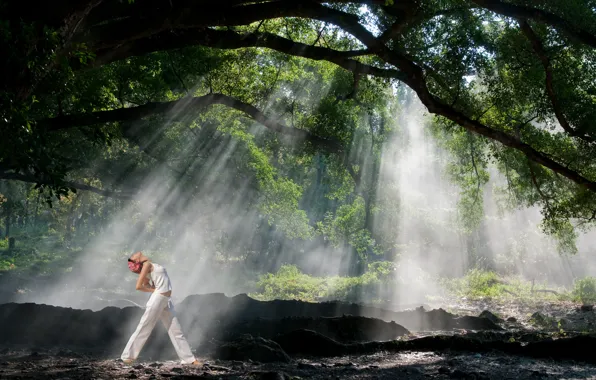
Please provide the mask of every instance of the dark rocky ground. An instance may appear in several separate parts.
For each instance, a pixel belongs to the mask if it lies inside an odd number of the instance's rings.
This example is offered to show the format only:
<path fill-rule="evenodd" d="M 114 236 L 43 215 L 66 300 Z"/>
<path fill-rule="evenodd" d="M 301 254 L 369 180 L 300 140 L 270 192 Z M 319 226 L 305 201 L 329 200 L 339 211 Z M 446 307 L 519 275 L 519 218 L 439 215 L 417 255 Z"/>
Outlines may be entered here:
<path fill-rule="evenodd" d="M 108 307 L 99 311 L 81 310 L 44 305 L 11 303 L 0 305 L 0 378 L 41 379 L 197 378 L 232 379 L 449 379 L 596 379 L 596 337 L 577 329 L 562 330 L 529 328 L 526 322 L 510 319 L 501 311 L 499 318 L 491 313 L 456 315 L 440 309 L 428 311 L 421 309 L 399 312 L 336 302 L 313 304 L 295 301 L 258 302 L 244 295 L 229 298 L 219 293 L 188 297 L 176 307 L 182 326 L 196 353 L 206 364 L 199 368 L 179 365 L 163 327 L 158 326 L 150 338 L 138 362 L 131 367 L 116 360 L 143 311 L 136 307 Z M 566 317 L 569 321 L 594 319 L 594 309 L 568 306 Z M 557 320 L 547 316 L 544 322 L 547 326 Z"/>
<path fill-rule="evenodd" d="M 368 355 L 346 356 L 327 358 L 299 357 L 288 363 L 260 363 L 244 361 L 227 361 L 207 359 L 206 364 L 198 368 L 184 366 L 172 361 L 146 361 L 127 366 L 114 359 L 108 359 L 58 350 L 33 352 L 12 350 L 0 355 L 0 378 L 7 379 L 200 379 L 358 379 L 546 379 L 596 379 L 596 366 L 569 362 L 530 359 L 493 353 L 485 354 L 445 352 L 413 352 L 391 353 L 384 352 Z"/>

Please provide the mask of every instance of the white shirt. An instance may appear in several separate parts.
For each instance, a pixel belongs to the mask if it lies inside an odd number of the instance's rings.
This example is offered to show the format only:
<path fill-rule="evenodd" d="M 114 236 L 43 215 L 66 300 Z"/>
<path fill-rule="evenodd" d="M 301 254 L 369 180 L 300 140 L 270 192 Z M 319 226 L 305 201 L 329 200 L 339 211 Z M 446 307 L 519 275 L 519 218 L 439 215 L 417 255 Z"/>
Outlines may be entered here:
<path fill-rule="evenodd" d="M 150 278 L 153 283 L 155 287 L 155 292 L 160 293 L 165 293 L 172 290 L 171 282 L 166 270 L 163 266 L 152 262 L 153 267 L 151 272 L 149 274 Z"/>

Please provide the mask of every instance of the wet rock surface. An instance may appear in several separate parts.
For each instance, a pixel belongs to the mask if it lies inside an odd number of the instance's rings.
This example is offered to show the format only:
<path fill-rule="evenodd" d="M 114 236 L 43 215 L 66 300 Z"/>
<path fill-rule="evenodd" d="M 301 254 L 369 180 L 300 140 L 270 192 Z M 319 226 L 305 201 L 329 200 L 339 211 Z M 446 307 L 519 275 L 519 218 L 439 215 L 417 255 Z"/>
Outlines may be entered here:
<path fill-rule="evenodd" d="M 424 352 L 378 353 L 373 355 L 341 356 L 330 358 L 314 358 L 302 357 L 288 363 L 262 363 L 242 361 L 217 361 L 209 360 L 200 367 L 185 366 L 173 361 L 158 362 L 144 361 L 129 366 L 115 359 L 90 356 L 84 356 L 80 358 L 67 358 L 58 356 L 56 351 L 39 352 L 36 356 L 29 351 L 12 350 L 0 355 L 0 378 L 5 379 L 206 379 L 373 379 L 517 379 L 585 379 L 596 378 L 596 367 L 589 365 L 580 366 L 571 362 L 552 363 L 552 361 L 528 359 L 492 353 L 484 354 L 463 354 Z"/>

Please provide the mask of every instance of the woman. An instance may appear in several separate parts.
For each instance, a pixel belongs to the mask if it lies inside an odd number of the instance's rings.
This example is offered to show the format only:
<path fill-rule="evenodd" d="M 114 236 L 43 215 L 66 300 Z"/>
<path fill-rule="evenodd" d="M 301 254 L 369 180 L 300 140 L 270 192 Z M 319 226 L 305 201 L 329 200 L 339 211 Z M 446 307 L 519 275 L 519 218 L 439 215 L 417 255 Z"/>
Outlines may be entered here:
<path fill-rule="evenodd" d="M 170 298 L 172 290 L 170 279 L 164 267 L 152 262 L 140 252 L 135 252 L 128 260 L 129 269 L 139 275 L 136 285 L 137 290 L 152 293 L 146 305 L 145 311 L 135 331 L 130 338 L 121 356 L 123 362 L 129 364 L 136 360 L 159 318 L 165 327 L 177 353 L 183 364 L 200 365 L 191 351 L 189 344 L 184 336 L 177 318 Z"/>

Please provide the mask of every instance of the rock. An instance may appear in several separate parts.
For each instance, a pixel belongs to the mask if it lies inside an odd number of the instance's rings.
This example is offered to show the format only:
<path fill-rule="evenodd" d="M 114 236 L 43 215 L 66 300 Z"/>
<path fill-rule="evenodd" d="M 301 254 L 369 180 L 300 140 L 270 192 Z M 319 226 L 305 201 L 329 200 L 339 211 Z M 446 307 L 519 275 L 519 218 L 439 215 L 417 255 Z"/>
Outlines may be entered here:
<path fill-rule="evenodd" d="M 306 369 L 310 370 L 315 369 L 318 367 L 312 364 L 306 363 L 298 363 L 297 368 L 300 369 Z"/>
<path fill-rule="evenodd" d="M 204 365 L 203 363 L 203 368 L 210 370 L 221 371 L 231 371 L 231 369 L 227 367 L 220 366 L 212 364 L 205 363 Z M 239 362 L 240 364 L 241 366 L 245 363 Z M 238 363 L 238 362 L 234 362 L 231 364 L 234 364 Z"/>
<path fill-rule="evenodd" d="M 583 305 L 580 307 L 580 311 L 582 312 L 586 312 L 593 311 L 594 307 L 594 305 Z"/>
<path fill-rule="evenodd" d="M 471 373 L 467 373 L 458 369 L 455 369 L 449 376 L 450 378 L 455 379 L 473 380 L 477 379 L 475 375 Z"/>
<path fill-rule="evenodd" d="M 516 323 L 517 321 L 518 320 L 514 317 L 511 317 L 507 318 L 507 321 L 512 323 Z"/>
<path fill-rule="evenodd" d="M 472 330 L 504 330 L 491 320 L 486 318 L 481 317 L 465 316 L 454 319 L 456 329 L 457 328 Z"/>
<path fill-rule="evenodd" d="M 188 296 L 178 307 L 178 316 L 190 344 L 205 351 L 211 351 L 210 342 L 231 340 L 244 333 L 269 339 L 296 330 L 311 330 L 343 343 L 391 340 L 408 333 L 410 329 L 429 331 L 459 329 L 499 329 L 495 324 L 485 324 L 486 318 L 470 317 L 459 317 L 440 309 L 426 312 L 423 308 L 401 312 L 394 312 L 378 308 L 339 302 L 312 303 L 297 301 L 275 301 L 261 302 L 244 295 L 228 297 L 222 294 Z M 72 350 L 81 353 L 81 349 L 92 348 L 97 351 L 106 352 L 120 351 L 135 328 L 143 312 L 139 307 L 106 307 L 98 311 L 82 310 L 29 303 L 9 303 L 0 305 L 0 325 L 12 327 L 8 329 L 0 329 L 0 342 L 9 346 L 22 345 Z M 167 360 L 176 358 L 176 354 L 165 331 L 161 326 L 157 326 L 145 345 L 140 360 Z M 217 328 L 212 327 L 217 320 Z M 135 298 L 135 302 L 144 302 Z"/>
<path fill-rule="evenodd" d="M 490 380 L 490 376 L 485 372 L 483 371 L 479 371 L 477 372 L 473 372 L 471 373 L 474 377 L 477 380 Z"/>
<path fill-rule="evenodd" d="M 405 372 L 409 374 L 410 375 L 421 375 L 423 372 L 419 367 L 415 366 L 411 366 L 406 368 L 405 367 Z"/>
<path fill-rule="evenodd" d="M 285 372 L 269 371 L 254 371 L 250 373 L 251 379 L 266 380 L 289 380 L 291 377 L 284 373 Z"/>
<path fill-rule="evenodd" d="M 330 338 L 311 330 L 298 330 L 276 337 L 275 340 L 281 346 L 285 352 L 292 354 L 300 354 L 320 356 L 336 356 L 346 352 L 346 346 Z"/>
<path fill-rule="evenodd" d="M 335 363 L 334 366 L 337 367 L 355 367 L 355 364 L 350 362 L 346 363 Z"/>
<path fill-rule="evenodd" d="M 386 322 L 378 319 L 359 316 L 346 315 L 339 317 L 322 317 L 318 318 L 306 317 L 291 317 L 279 319 L 266 319 L 260 318 L 239 323 L 229 327 L 229 333 L 227 337 L 243 334 L 248 334 L 271 339 L 278 335 L 297 330 L 311 330 L 343 343 L 393 340 L 401 336 L 408 335 L 409 331 L 402 326 L 394 322 Z"/>
<path fill-rule="evenodd" d="M 543 314 L 539 312 L 536 312 L 531 315 L 530 319 L 534 321 L 535 323 L 539 324 L 543 324 L 547 321 L 547 317 Z"/>
<path fill-rule="evenodd" d="M 485 318 L 493 322 L 494 323 L 499 323 L 503 322 L 503 320 L 494 314 L 487 310 L 485 310 L 478 316 L 481 318 Z"/>
<path fill-rule="evenodd" d="M 258 362 L 289 362 L 292 360 L 279 344 L 273 341 L 259 337 L 254 337 L 246 335 L 233 341 L 225 343 L 217 349 L 216 354 L 217 358 L 224 360 L 252 360 Z"/>
<path fill-rule="evenodd" d="M 83 356 L 78 353 L 72 351 L 66 350 L 60 350 L 55 354 L 57 357 L 72 358 L 82 358 Z"/>

